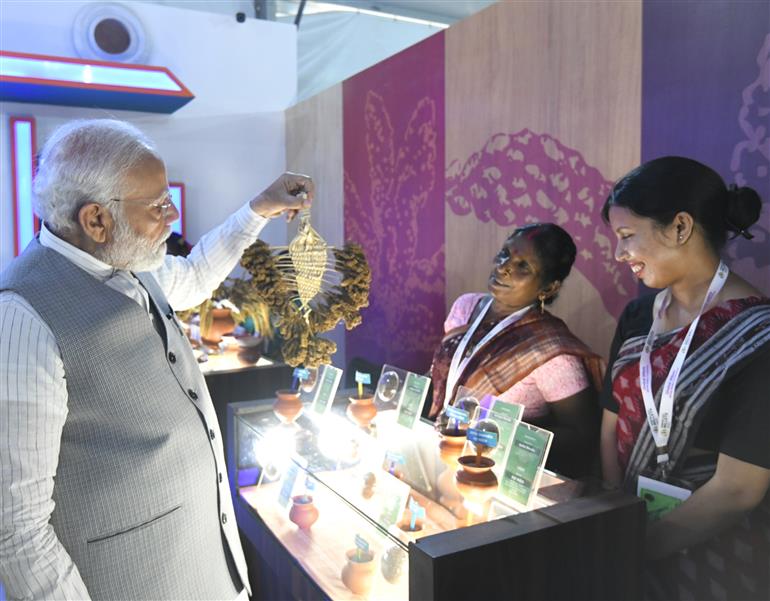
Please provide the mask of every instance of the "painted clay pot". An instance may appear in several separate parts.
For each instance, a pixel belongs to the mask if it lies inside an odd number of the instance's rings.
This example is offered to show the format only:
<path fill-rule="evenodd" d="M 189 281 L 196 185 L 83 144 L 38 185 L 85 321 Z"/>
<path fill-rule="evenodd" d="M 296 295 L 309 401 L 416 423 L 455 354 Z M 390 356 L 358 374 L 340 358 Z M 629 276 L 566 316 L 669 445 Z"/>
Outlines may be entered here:
<path fill-rule="evenodd" d="M 289 515 L 289 519 L 299 527 L 304 530 L 309 529 L 312 525 L 318 519 L 319 513 L 313 502 L 313 497 L 310 495 L 298 495 L 292 497 L 293 503 Z"/>
<path fill-rule="evenodd" d="M 276 400 L 273 405 L 274 414 L 284 423 L 291 423 L 295 421 L 303 411 L 303 405 L 298 391 L 287 389 L 276 390 Z"/>
<path fill-rule="evenodd" d="M 360 427 L 364 428 L 368 427 L 371 422 L 377 414 L 377 409 L 374 404 L 374 396 L 368 396 L 364 397 L 349 397 L 350 403 L 347 408 L 346 412 L 349 418 Z"/>
<path fill-rule="evenodd" d="M 395 584 L 399 582 L 404 572 L 404 568 L 407 559 L 407 555 L 401 547 L 397 546 L 393 546 L 386 550 L 381 559 L 381 573 L 388 583 Z"/>
<path fill-rule="evenodd" d="M 354 593 L 358 595 L 366 596 L 371 589 L 374 574 L 376 566 L 374 559 L 374 553 L 370 551 L 361 554 L 359 559 L 357 548 L 346 551 L 347 563 L 343 568 L 341 574 L 342 580 L 346 587 Z"/>
<path fill-rule="evenodd" d="M 234 330 L 236 324 L 232 316 L 231 310 L 227 308 L 211 308 L 212 323 L 210 327 L 201 331 L 202 340 L 206 343 L 212 345 L 218 345 L 222 340 L 222 335 L 230 333 Z"/>
<path fill-rule="evenodd" d="M 490 469 L 496 464 L 490 457 L 478 457 L 473 455 L 459 457 L 458 462 L 460 467 L 455 474 L 455 483 L 458 491 L 465 499 L 474 503 L 483 504 L 495 494 L 498 484 L 497 476 Z"/>

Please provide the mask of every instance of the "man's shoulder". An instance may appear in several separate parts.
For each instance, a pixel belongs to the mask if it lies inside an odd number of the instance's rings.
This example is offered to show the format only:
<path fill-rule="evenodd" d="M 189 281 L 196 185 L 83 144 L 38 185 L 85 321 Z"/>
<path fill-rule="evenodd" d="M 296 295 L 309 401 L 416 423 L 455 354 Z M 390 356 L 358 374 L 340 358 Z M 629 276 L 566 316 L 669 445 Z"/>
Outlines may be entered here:
<path fill-rule="evenodd" d="M 0 291 L 11 290 L 23 283 L 34 278 L 38 270 L 38 265 L 42 257 L 46 255 L 46 249 L 35 239 L 27 246 L 21 254 L 13 259 L 0 273 Z"/>

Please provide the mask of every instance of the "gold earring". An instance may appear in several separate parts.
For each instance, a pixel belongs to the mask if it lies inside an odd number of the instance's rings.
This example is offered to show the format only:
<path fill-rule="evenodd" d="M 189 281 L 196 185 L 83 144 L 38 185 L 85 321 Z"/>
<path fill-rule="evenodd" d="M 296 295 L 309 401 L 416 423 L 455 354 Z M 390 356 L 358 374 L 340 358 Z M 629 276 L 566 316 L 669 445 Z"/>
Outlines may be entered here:
<path fill-rule="evenodd" d="M 545 305 L 546 295 L 542 293 L 538 296 L 538 297 L 540 304 L 540 313 L 543 314 L 545 310 Z"/>

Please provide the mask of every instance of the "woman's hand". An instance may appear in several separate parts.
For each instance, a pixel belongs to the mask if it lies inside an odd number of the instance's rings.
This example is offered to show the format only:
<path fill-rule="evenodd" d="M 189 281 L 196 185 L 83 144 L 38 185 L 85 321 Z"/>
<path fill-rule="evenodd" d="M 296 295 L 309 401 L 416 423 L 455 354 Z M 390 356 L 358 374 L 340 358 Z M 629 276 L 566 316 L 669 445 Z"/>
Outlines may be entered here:
<path fill-rule="evenodd" d="M 734 458 L 724 454 L 719 454 L 716 471 L 710 480 L 679 506 L 648 527 L 646 554 L 648 560 L 657 560 L 677 551 L 708 540 L 758 506 L 764 498 L 770 486 L 770 470 Z"/>

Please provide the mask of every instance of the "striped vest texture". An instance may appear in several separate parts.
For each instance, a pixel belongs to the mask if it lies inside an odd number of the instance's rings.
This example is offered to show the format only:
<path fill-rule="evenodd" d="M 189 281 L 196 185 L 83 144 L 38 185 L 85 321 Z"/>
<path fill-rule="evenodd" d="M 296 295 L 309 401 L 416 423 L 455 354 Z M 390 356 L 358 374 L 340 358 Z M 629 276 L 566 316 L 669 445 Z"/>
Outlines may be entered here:
<path fill-rule="evenodd" d="M 100 282 L 57 253 L 34 241 L 4 272 L 0 289 L 14 291 L 26 299 L 53 331 L 64 364 L 68 395 L 68 416 L 63 430 L 53 497 L 56 505 L 50 520 L 57 535 L 79 569 L 91 596 L 96 599 L 234 599 L 247 579 L 221 449 L 221 435 L 216 426 L 203 422 L 202 414 L 214 415 L 201 372 L 164 296 L 151 276 L 139 276 L 155 306 L 157 332 L 143 307 Z"/>

